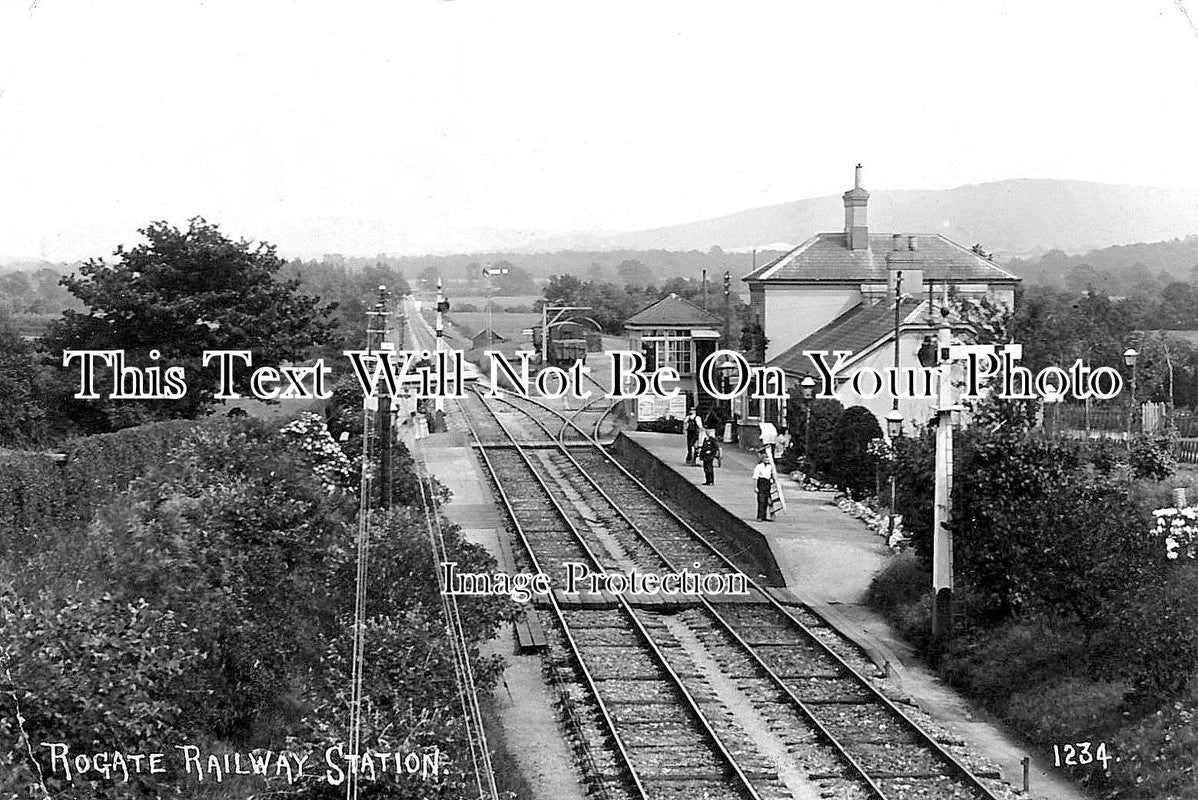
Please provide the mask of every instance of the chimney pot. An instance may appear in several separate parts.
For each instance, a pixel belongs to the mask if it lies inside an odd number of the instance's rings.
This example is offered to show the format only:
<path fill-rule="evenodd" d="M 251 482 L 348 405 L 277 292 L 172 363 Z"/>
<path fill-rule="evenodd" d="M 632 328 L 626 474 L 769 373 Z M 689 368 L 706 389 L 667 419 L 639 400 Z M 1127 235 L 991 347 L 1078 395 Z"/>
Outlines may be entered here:
<path fill-rule="evenodd" d="M 859 163 L 855 171 L 855 184 L 854 188 L 844 193 L 846 246 L 851 250 L 869 250 L 867 214 L 867 205 L 869 194 L 861 185 L 862 169 Z"/>
<path fill-rule="evenodd" d="M 908 237 L 908 249 L 911 251 L 918 251 L 918 238 L 913 235 Z"/>
<path fill-rule="evenodd" d="M 892 238 L 893 242 L 893 251 L 900 251 L 904 249 L 903 244 L 903 239 L 904 237 L 900 234 L 894 234 Z"/>

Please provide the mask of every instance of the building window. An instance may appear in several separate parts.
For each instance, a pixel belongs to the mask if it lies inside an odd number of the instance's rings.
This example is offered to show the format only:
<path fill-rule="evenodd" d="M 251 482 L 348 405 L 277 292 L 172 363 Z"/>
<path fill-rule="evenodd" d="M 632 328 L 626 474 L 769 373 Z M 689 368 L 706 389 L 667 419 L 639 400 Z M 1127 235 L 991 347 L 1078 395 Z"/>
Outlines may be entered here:
<path fill-rule="evenodd" d="M 689 332 L 665 330 L 649 330 L 642 340 L 646 355 L 650 352 L 655 356 L 651 359 L 657 368 L 668 367 L 675 369 L 680 376 L 689 376 L 693 373 L 692 342 Z"/>

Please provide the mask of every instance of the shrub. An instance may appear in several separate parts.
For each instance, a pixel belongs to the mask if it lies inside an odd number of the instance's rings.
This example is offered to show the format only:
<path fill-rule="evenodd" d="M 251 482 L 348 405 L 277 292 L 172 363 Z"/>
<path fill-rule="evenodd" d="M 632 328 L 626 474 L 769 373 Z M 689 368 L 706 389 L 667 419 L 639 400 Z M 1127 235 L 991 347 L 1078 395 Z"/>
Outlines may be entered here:
<path fill-rule="evenodd" d="M 875 484 L 876 462 L 868 451 L 870 441 L 881 437 L 882 433 L 874 414 L 863 406 L 856 406 L 846 409 L 838 418 L 833 430 L 834 443 L 831 452 L 830 476 L 838 487 L 854 498 L 860 498 L 872 494 Z"/>
<path fill-rule="evenodd" d="M 948 680 L 995 708 L 1010 695 L 1011 687 L 1037 685 L 1047 680 L 1070 676 L 1085 677 L 1086 665 L 1084 636 L 1075 626 L 1044 615 L 1037 615 L 1010 621 L 981 635 L 956 639 L 944 655 L 941 665 Z"/>
<path fill-rule="evenodd" d="M 930 570 L 918 558 L 913 552 L 907 551 L 892 557 L 883 569 L 874 576 L 866 592 L 865 599 L 867 605 L 889 617 L 898 607 L 919 601 L 922 596 L 927 593 L 931 584 Z"/>
<path fill-rule="evenodd" d="M 1104 796 L 1130 800 L 1160 800 L 1198 797 L 1198 770 L 1193 768 L 1194 755 L 1198 750 L 1198 727 L 1195 723 L 1195 711 L 1192 705 L 1178 702 L 1166 706 L 1124 728 L 1110 738 L 1110 749 L 1119 755 L 1119 762 L 1111 767 L 1110 783 L 1112 791 Z"/>
<path fill-rule="evenodd" d="M 1177 463 L 1171 451 L 1171 441 L 1166 437 L 1152 437 L 1140 436 L 1133 441 L 1130 450 L 1130 461 L 1133 477 L 1160 480 L 1168 478 L 1176 471 Z"/>
<path fill-rule="evenodd" d="M 1198 570 L 1192 564 L 1178 563 L 1169 566 L 1163 581 L 1155 580 L 1139 584 L 1115 614 L 1112 625 L 1097 638 L 1095 650 L 1104 656 L 1099 666 L 1104 676 L 1128 681 L 1143 698 L 1171 697 L 1179 693 L 1198 670 Z"/>
<path fill-rule="evenodd" d="M 1083 732 L 1083 738 L 1096 738 L 1118 718 L 1127 688 L 1123 683 L 1089 680 L 1078 677 L 1067 677 L 1063 679 L 1047 679 L 1043 683 L 1018 691 L 1011 695 L 1001 712 L 1003 716 L 1025 734 L 1039 742 L 1070 741 Z"/>
<path fill-rule="evenodd" d="M 833 460 L 836 424 L 844 409 L 843 405 L 835 399 L 816 399 L 806 402 L 799 397 L 788 406 L 788 427 L 791 434 L 792 446 L 796 447 L 799 454 L 808 457 L 812 469 L 823 474 L 828 474 Z M 807 422 L 806 404 L 810 402 L 810 438 L 805 427 Z M 810 441 L 810 453 L 806 452 L 808 437 Z"/>

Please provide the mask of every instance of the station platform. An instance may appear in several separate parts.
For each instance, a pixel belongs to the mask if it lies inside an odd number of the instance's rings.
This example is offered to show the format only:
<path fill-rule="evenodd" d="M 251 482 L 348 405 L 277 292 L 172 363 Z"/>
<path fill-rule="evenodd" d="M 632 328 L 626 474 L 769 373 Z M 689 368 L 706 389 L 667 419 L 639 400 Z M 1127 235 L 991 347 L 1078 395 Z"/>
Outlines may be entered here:
<path fill-rule="evenodd" d="M 653 469 L 670 471 L 667 480 L 687 482 L 717 505 L 759 533 L 768 544 L 789 592 L 862 650 L 882 670 L 888 674 L 898 692 L 934 718 L 999 769 L 1001 776 L 1017 788 L 1022 788 L 1022 758 L 1030 756 L 1030 797 L 1048 800 L 1085 800 L 1086 795 L 1053 768 L 1050 753 L 1039 753 L 993 719 L 987 719 L 917 659 L 912 648 L 896 636 L 886 621 L 864 605 L 864 595 L 873 577 L 892 555 L 883 538 L 836 507 L 834 492 L 805 490 L 784 475 L 780 481 L 787 508 L 768 523 L 756 521 L 755 483 L 751 476 L 757 461 L 756 454 L 724 442 L 720 468 L 715 469 L 714 486 L 703 486 L 703 468 L 685 464 L 686 445 L 683 435 L 624 431 L 612 450 L 622 454 L 634 449 L 650 456 L 656 462 Z"/>

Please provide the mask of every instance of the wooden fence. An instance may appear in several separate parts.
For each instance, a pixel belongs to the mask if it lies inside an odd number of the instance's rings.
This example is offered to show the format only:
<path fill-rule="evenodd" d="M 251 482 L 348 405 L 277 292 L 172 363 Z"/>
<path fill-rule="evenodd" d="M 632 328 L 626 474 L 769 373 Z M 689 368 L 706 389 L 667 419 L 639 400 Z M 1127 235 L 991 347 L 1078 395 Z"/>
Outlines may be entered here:
<path fill-rule="evenodd" d="M 1143 403 L 1137 408 L 1059 404 L 1050 405 L 1044 410 L 1043 429 L 1050 435 L 1084 438 L 1108 438 L 1124 440 L 1130 435 L 1147 434 L 1163 434 L 1171 428 L 1175 429 L 1178 437 L 1175 453 L 1179 460 L 1188 463 L 1198 463 L 1198 414 L 1190 410 L 1169 410 L 1167 403 Z"/>

